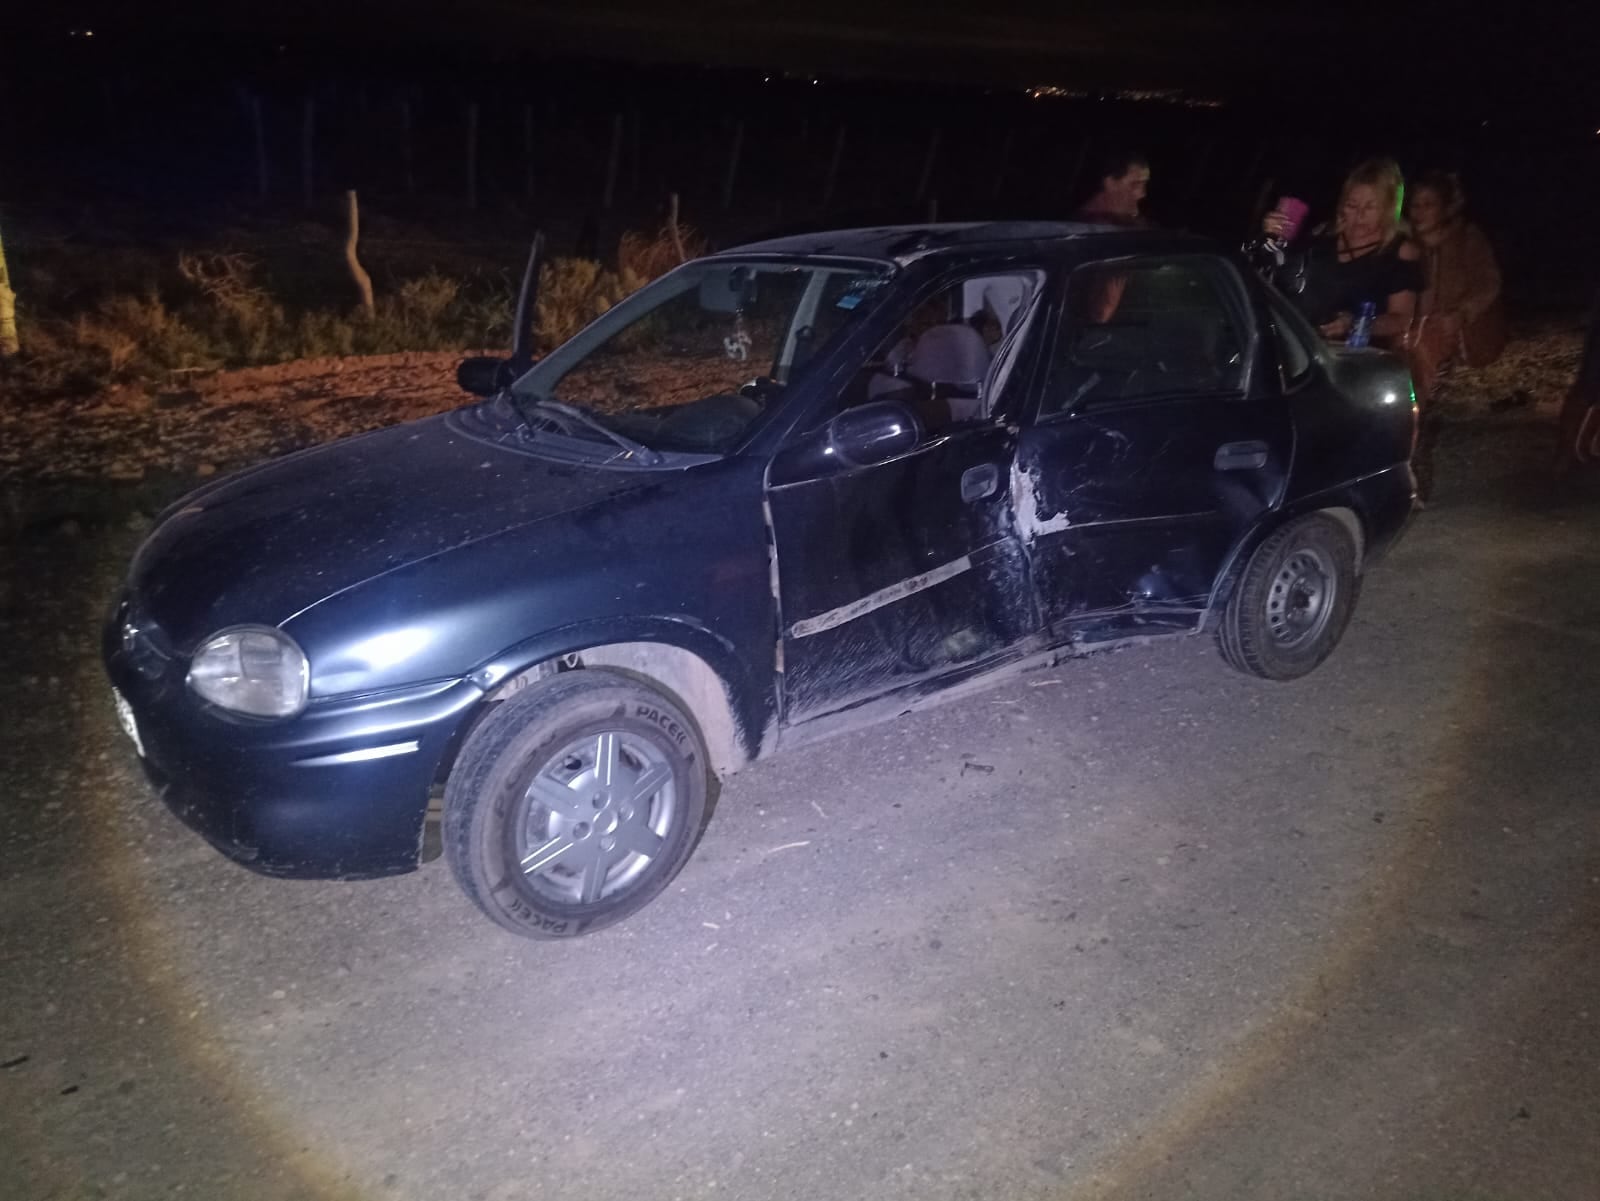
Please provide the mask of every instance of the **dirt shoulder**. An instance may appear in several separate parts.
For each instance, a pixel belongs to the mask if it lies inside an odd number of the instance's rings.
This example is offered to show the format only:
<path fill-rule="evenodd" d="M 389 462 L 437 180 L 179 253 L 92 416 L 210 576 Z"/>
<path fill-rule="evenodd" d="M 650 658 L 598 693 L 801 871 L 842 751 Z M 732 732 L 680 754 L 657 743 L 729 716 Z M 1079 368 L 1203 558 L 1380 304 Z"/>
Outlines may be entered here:
<path fill-rule="evenodd" d="M 173 376 L 164 386 L 128 386 L 93 395 L 0 403 L 0 486 L 7 523 L 16 526 L 102 509 L 108 494 L 118 495 L 113 504 L 150 510 L 199 481 L 282 453 L 458 407 L 468 398 L 455 386 L 454 371 L 465 350 L 307 359 L 270 366 Z M 1504 356 L 1493 366 L 1446 377 L 1435 409 L 1446 422 L 1502 424 L 1552 421 L 1577 366 L 1582 333 L 1576 317 L 1528 324 L 1518 329 Z"/>
<path fill-rule="evenodd" d="M 59 480 L 138 481 L 152 473 L 205 476 L 247 465 L 279 453 L 457 407 L 465 398 L 453 378 L 463 350 L 312 359 L 177 378 L 165 388 L 123 387 L 89 397 L 62 398 L 0 408 L 0 482 Z"/>

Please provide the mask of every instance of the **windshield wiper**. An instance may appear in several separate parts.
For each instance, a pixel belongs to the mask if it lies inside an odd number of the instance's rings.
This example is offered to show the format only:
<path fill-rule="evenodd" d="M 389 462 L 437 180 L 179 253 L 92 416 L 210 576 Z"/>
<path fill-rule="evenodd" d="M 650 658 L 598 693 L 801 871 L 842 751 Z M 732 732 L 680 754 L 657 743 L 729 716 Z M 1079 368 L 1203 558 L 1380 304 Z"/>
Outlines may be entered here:
<path fill-rule="evenodd" d="M 587 412 L 574 406 L 543 398 L 527 399 L 510 394 L 511 403 L 527 424 L 533 425 L 531 414 L 543 412 L 552 413 L 600 434 L 622 449 L 644 466 L 657 466 L 664 460 L 660 452 L 617 431 Z"/>

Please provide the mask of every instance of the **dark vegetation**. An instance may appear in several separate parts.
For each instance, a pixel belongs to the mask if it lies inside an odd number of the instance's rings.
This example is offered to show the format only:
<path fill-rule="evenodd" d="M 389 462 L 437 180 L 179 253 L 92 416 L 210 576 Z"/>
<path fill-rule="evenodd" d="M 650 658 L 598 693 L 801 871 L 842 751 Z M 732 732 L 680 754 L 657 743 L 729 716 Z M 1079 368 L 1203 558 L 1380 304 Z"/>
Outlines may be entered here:
<path fill-rule="evenodd" d="M 1156 168 L 1149 209 L 1157 220 L 1237 240 L 1280 191 L 1305 195 L 1325 214 L 1344 168 L 1364 152 L 1395 151 L 1409 170 L 1436 165 L 1462 170 L 1477 214 L 1496 239 L 1521 310 L 1581 305 L 1595 269 L 1597 229 L 1571 201 L 1600 185 L 1600 142 L 1586 121 L 1532 127 L 1475 110 L 1374 124 L 1327 112 L 1183 93 L 1032 98 L 1020 87 L 865 83 L 805 75 L 545 61 L 448 49 L 375 53 L 263 40 L 194 44 L 166 30 L 135 45 L 123 37 L 72 37 L 66 28 L 0 50 L 0 100 L 18 119 L 0 129 L 0 225 L 15 287 L 23 353 L 0 377 L 7 400 L 89 393 L 120 382 L 170 387 L 199 372 L 300 358 L 504 346 L 513 289 L 533 229 L 545 229 L 555 255 L 538 319 L 541 344 L 556 342 L 678 258 L 664 225 L 671 195 L 714 246 L 792 229 L 897 220 L 1062 217 L 1089 187 L 1096 158 L 1113 145 L 1143 146 Z M 361 258 L 375 285 L 374 310 L 363 313 L 342 259 L 342 194 L 349 188 L 361 197 Z"/>

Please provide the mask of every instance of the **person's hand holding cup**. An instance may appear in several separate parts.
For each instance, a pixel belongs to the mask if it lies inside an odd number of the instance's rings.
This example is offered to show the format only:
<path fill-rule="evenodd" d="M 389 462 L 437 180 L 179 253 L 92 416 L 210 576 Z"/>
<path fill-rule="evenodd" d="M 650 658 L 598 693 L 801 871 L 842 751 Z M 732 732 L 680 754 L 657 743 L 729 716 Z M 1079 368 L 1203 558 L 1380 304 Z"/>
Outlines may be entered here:
<path fill-rule="evenodd" d="M 1283 196 L 1278 199 L 1276 206 L 1263 218 L 1262 227 L 1265 234 L 1274 240 L 1283 243 L 1291 242 L 1298 233 L 1309 211 L 1309 207 L 1303 200 L 1290 196 Z"/>

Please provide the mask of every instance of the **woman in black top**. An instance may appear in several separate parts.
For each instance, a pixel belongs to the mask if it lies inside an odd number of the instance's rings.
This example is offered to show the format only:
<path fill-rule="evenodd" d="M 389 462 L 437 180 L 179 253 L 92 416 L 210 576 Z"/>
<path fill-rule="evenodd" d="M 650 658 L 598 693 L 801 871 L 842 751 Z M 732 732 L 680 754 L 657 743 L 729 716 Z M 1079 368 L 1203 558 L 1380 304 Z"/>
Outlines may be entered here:
<path fill-rule="evenodd" d="M 1323 227 L 1310 239 L 1295 269 L 1279 272 L 1278 281 L 1304 315 L 1330 339 L 1339 340 L 1347 336 L 1364 302 L 1373 304 L 1376 316 L 1370 331 L 1373 341 L 1404 346 L 1413 322 L 1423 282 L 1420 249 L 1403 232 L 1400 215 L 1404 187 L 1400 169 L 1391 159 L 1371 159 L 1356 167 L 1347 178 L 1341 193 L 1337 219 L 1331 228 Z M 1268 237 L 1281 238 L 1289 219 L 1276 209 L 1262 220 Z"/>

